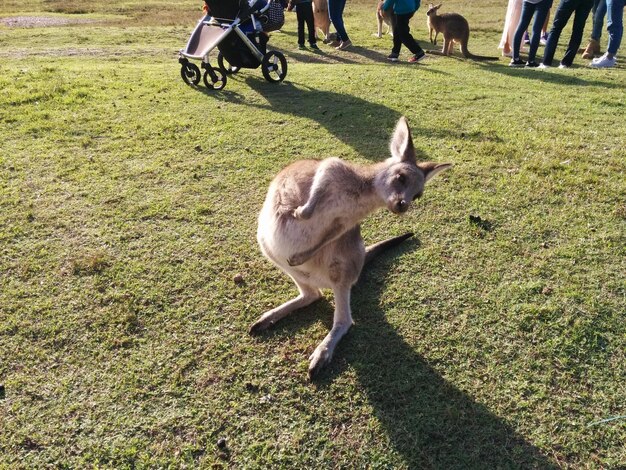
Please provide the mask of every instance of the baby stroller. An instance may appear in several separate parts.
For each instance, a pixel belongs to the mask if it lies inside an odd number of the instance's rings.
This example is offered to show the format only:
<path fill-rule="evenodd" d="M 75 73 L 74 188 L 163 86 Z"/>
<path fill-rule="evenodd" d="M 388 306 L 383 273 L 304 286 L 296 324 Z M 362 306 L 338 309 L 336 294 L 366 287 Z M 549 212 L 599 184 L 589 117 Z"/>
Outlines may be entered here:
<path fill-rule="evenodd" d="M 287 74 L 287 62 L 283 54 L 273 50 L 267 51 L 268 32 L 279 29 L 284 23 L 283 4 L 278 0 L 205 0 L 207 15 L 199 21 L 184 49 L 180 51 L 179 58 L 182 79 L 189 85 L 197 85 L 201 77 L 200 69 L 188 59 L 202 60 L 201 66 L 204 71 L 203 80 L 208 89 L 221 90 L 226 86 L 228 74 L 235 73 L 242 68 L 257 69 L 260 65 L 265 79 L 270 82 L 281 82 Z M 217 57 L 218 68 L 210 65 L 208 55 L 216 46 L 219 51 Z"/>

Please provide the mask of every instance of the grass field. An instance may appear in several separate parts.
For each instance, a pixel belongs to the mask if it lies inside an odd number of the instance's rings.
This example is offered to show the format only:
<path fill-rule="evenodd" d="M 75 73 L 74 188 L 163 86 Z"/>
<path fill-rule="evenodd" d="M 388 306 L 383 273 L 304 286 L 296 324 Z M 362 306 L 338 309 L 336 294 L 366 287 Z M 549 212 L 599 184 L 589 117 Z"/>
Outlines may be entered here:
<path fill-rule="evenodd" d="M 417 65 L 386 63 L 392 40 L 375 38 L 374 1 L 349 0 L 345 20 L 356 48 L 343 54 L 322 46 L 321 54 L 296 50 L 295 14 L 288 14 L 284 30 L 273 34 L 270 44 L 289 58 L 289 74 L 282 84 L 267 84 L 259 70 L 241 70 L 220 93 L 183 84 L 176 59 L 201 13 L 201 2 L 41 0 L 26 3 L 8 0 L 0 9 L 0 468 L 458 468 L 626 468 L 626 120 L 626 69 L 591 70 L 578 57 L 570 70 L 511 70 L 504 59 L 489 64 L 434 56 Z M 412 230 L 417 237 L 376 261 L 353 291 L 354 328 L 339 346 L 332 364 L 314 384 L 307 381 L 307 359 L 332 322 L 332 296 L 293 315 L 259 338 L 249 336 L 246 329 L 261 313 L 295 295 L 293 284 L 261 256 L 255 241 L 256 218 L 270 180 L 283 166 L 299 158 L 337 156 L 363 164 L 388 157 L 387 142 L 399 116 L 407 115 L 420 155 L 431 160 L 453 162 L 454 168 L 431 182 L 419 204 L 402 218 L 381 210 L 362 224 L 368 243 Z M 496 56 L 506 2 L 452 0 L 441 9 L 465 14 L 473 28 L 471 52 Z M 411 24 L 416 38 L 427 40 L 424 4 Z"/>

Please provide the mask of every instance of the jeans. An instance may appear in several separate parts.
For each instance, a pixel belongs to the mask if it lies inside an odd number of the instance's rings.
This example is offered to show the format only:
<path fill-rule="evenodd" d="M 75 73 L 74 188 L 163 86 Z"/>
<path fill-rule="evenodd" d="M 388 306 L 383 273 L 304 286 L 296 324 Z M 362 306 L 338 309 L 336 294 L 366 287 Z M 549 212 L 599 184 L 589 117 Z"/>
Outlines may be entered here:
<path fill-rule="evenodd" d="M 543 63 L 548 66 L 552 65 L 554 54 L 562 31 L 569 20 L 572 14 L 574 14 L 574 22 L 572 28 L 572 34 L 565 54 L 560 63 L 568 67 L 572 64 L 582 40 L 585 24 L 593 4 L 593 0 L 561 0 L 554 17 L 554 21 L 551 28 L 545 48 L 543 59 Z"/>
<path fill-rule="evenodd" d="M 343 20 L 343 12 L 346 4 L 346 0 L 328 0 L 328 4 L 329 14 L 331 20 L 334 26 L 337 31 L 337 38 L 341 41 L 348 41 L 349 39 L 347 32 L 346 32 Z"/>
<path fill-rule="evenodd" d="M 304 45 L 305 39 L 305 23 L 308 30 L 308 42 L 311 44 L 315 44 L 316 42 L 313 11 L 311 2 L 304 2 L 296 5 L 296 12 L 298 27 L 298 45 Z"/>
<path fill-rule="evenodd" d="M 396 17 L 396 21 L 393 28 L 393 44 L 392 53 L 399 54 L 402 44 L 404 44 L 413 54 L 420 55 L 423 51 L 410 32 L 409 20 L 413 17 L 414 13 L 415 12 L 401 15 L 397 13 Z"/>
<path fill-rule="evenodd" d="M 542 28 L 549 11 L 552 5 L 553 0 L 543 0 L 536 4 L 528 2 L 523 2 L 522 10 L 519 23 L 514 36 L 513 47 L 513 59 L 519 59 L 521 41 L 522 37 L 534 15 L 535 17 L 532 29 L 532 34 L 529 49 L 528 62 L 534 62 L 537 50 L 539 46 Z"/>
<path fill-rule="evenodd" d="M 595 0 L 592 8 L 593 22 L 593 26 L 591 35 L 591 39 L 599 41 L 602 35 L 604 20 L 607 10 L 606 0 Z"/>
<path fill-rule="evenodd" d="M 623 20 L 624 0 L 606 0 L 607 12 L 607 28 L 609 39 L 608 41 L 607 52 L 611 54 L 615 55 L 620 46 L 623 33 Z"/>

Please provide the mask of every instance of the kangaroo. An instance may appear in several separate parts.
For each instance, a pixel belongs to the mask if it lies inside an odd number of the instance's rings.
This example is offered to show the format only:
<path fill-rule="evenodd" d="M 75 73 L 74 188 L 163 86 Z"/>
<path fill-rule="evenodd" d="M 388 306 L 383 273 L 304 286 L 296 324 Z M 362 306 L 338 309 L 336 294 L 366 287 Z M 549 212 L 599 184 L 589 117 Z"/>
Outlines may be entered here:
<path fill-rule="evenodd" d="M 380 10 L 381 7 L 385 0 L 379 0 L 376 12 L 377 22 L 377 33 L 373 35 L 378 38 L 382 37 L 383 22 L 387 25 L 387 34 L 393 36 L 393 28 L 396 20 L 396 16 L 392 9 L 386 10 Z"/>
<path fill-rule="evenodd" d="M 328 9 L 328 0 L 313 0 L 312 5 L 314 20 L 315 28 L 320 30 L 324 36 L 323 39 L 324 43 L 330 42 L 329 32 L 330 30 L 330 19 Z"/>
<path fill-rule="evenodd" d="M 382 162 L 370 165 L 354 165 L 337 158 L 298 161 L 284 168 L 272 181 L 258 219 L 257 239 L 263 254 L 293 279 L 300 293 L 297 297 L 263 314 L 250 328 L 250 333 L 255 334 L 266 329 L 295 310 L 310 304 L 322 297 L 320 289 L 332 289 L 335 301 L 333 325 L 331 330 L 310 356 L 308 373 L 310 381 L 330 362 L 337 344 L 353 324 L 350 305 L 350 292 L 359 277 L 364 265 L 378 253 L 411 237 L 411 233 L 389 239 L 366 248 L 360 233 L 359 223 L 370 213 L 384 206 L 397 215 L 406 212 L 413 200 L 422 196 L 425 183 L 452 164 L 445 163 L 418 162 L 408 122 L 403 116 L 397 123 L 390 144 L 391 157 Z"/>
<path fill-rule="evenodd" d="M 445 13 L 439 16 L 437 13 L 442 4 L 434 6 L 430 3 L 427 12 L 427 25 L 429 29 L 429 37 L 432 44 L 436 45 L 438 35 L 441 31 L 444 39 L 444 44 L 441 53 L 446 56 L 452 53 L 454 42 L 458 42 L 462 53 L 464 57 L 475 60 L 498 60 L 497 57 L 478 56 L 470 53 L 467 47 L 469 39 L 470 30 L 468 22 L 462 15 L 455 13 Z M 433 39 L 433 31 L 436 33 Z"/>

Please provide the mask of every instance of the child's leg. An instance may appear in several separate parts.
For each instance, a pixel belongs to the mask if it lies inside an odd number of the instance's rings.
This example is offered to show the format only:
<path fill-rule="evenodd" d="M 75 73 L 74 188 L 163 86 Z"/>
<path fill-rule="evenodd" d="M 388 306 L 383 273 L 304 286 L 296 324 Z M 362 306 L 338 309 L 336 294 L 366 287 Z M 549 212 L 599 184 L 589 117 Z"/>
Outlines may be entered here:
<path fill-rule="evenodd" d="M 582 41 L 585 24 L 587 20 L 593 4 L 593 0 L 581 0 L 576 8 L 572 30 L 572 34 L 565 54 L 561 62 L 563 65 L 570 66 L 573 62 Z"/>
<path fill-rule="evenodd" d="M 303 9 L 306 15 L 305 20 L 308 30 L 308 42 L 311 44 L 316 44 L 316 36 L 313 11 L 312 7 L 312 3 L 303 3 Z"/>
<path fill-rule="evenodd" d="M 513 40 L 513 59 L 520 59 L 520 47 L 523 35 L 526 31 L 535 11 L 535 5 L 529 2 L 523 2 L 522 10 L 519 22 L 516 29 Z"/>
<path fill-rule="evenodd" d="M 409 31 L 408 19 L 411 18 L 406 15 L 396 15 L 396 22 L 394 26 L 393 43 L 392 53 L 396 54 L 400 54 L 401 47 L 404 42 L 405 35 L 407 35 Z"/>
<path fill-rule="evenodd" d="M 304 33 L 305 17 L 306 13 L 305 12 L 306 8 L 302 7 L 306 5 L 299 4 L 296 8 L 296 12 L 298 27 L 298 44 L 303 47 L 305 42 Z"/>
<path fill-rule="evenodd" d="M 551 6 L 551 0 L 543 0 L 535 5 L 536 13 L 533 25 L 532 32 L 531 42 L 529 47 L 528 62 L 534 62 L 535 60 L 536 52 L 539 46 L 541 34 L 544 22 Z"/>
<path fill-rule="evenodd" d="M 404 33 L 401 38 L 402 42 L 413 54 L 418 55 L 422 55 L 423 51 L 412 35 L 410 31 L 410 19 L 413 17 L 414 13 L 411 13 L 406 15 L 397 15 L 397 17 L 402 16 L 406 26 Z"/>

